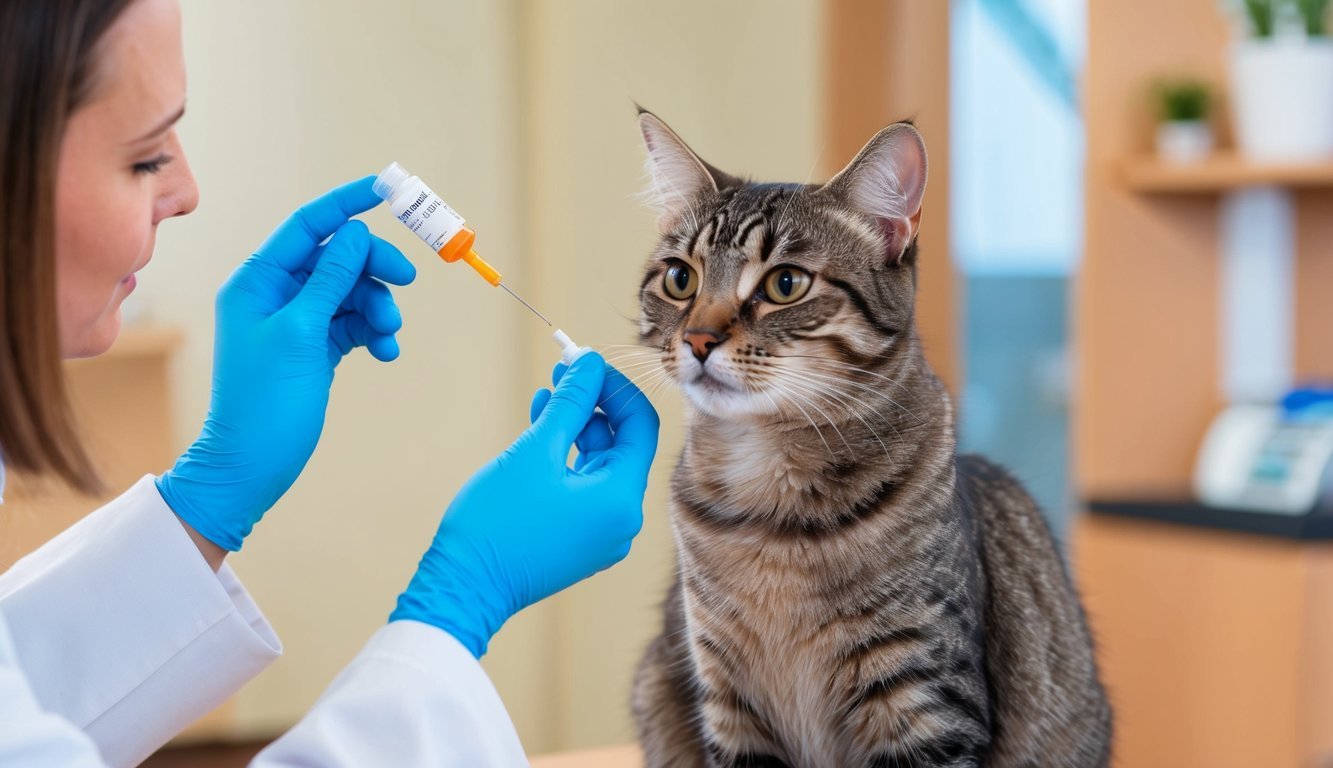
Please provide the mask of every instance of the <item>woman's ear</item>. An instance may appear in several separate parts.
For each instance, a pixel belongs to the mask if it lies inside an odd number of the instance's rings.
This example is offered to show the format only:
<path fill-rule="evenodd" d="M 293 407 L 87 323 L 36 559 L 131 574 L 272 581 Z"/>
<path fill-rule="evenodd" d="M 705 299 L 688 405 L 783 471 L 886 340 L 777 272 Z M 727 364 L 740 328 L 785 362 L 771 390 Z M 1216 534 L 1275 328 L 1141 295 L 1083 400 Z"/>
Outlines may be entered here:
<path fill-rule="evenodd" d="M 886 239 L 885 263 L 899 263 L 918 233 L 922 202 L 928 174 L 928 160 L 923 138 L 913 125 L 904 122 L 889 126 L 874 136 L 850 163 L 821 189 L 819 193 L 835 196 L 855 210 L 875 220 Z"/>
<path fill-rule="evenodd" d="M 740 184 L 739 180 L 717 170 L 697 156 L 669 126 L 654 114 L 640 107 L 638 122 L 648 154 L 647 165 L 652 184 L 647 193 L 651 203 L 659 210 L 659 228 L 664 232 L 670 230 L 679 218 L 685 215 L 702 195 Z"/>

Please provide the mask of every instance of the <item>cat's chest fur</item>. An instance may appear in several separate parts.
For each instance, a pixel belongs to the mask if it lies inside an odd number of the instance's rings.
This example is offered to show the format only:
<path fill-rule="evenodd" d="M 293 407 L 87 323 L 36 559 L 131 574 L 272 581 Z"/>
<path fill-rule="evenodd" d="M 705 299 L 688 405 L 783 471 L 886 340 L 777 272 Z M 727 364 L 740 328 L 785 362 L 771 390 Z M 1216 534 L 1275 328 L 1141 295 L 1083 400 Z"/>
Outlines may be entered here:
<path fill-rule="evenodd" d="M 832 574 L 854 572 L 858 556 L 856 544 L 836 537 L 778 536 L 771 529 L 747 525 L 740 521 L 819 512 L 821 507 L 843 503 L 829 495 L 828 464 L 837 459 L 831 452 L 812 459 L 812 448 L 782 433 L 728 424 L 713 424 L 705 434 L 693 433 L 686 453 L 693 491 L 689 503 L 677 498 L 676 529 L 692 651 L 701 678 L 707 685 L 738 692 L 782 738 L 785 748 L 804 754 L 798 764 L 838 764 L 842 759 L 837 738 L 856 671 L 839 663 L 838 648 L 846 645 Z M 706 511 L 682 508 L 693 503 L 704 503 Z M 708 520 L 741 523 L 716 525 Z"/>
<path fill-rule="evenodd" d="M 749 425 L 717 422 L 692 430 L 688 452 L 695 478 L 707 494 L 736 514 L 752 515 L 772 513 L 774 503 L 796 505 L 813 502 L 812 496 L 825 481 L 827 464 L 836 458 L 831 452 L 822 458 L 799 441 L 791 440 L 783 433 Z"/>
<path fill-rule="evenodd" d="M 762 720 L 783 738 L 785 748 L 806 753 L 800 764 L 827 765 L 841 762 L 835 737 L 852 674 L 837 663 L 838 629 L 831 621 L 834 615 L 819 574 L 822 558 L 790 542 L 747 540 L 745 536 L 715 536 L 708 547 L 685 547 L 681 559 L 682 571 L 696 576 L 687 580 L 685 595 L 691 647 L 702 681 L 716 690 L 734 691 L 752 705 Z"/>

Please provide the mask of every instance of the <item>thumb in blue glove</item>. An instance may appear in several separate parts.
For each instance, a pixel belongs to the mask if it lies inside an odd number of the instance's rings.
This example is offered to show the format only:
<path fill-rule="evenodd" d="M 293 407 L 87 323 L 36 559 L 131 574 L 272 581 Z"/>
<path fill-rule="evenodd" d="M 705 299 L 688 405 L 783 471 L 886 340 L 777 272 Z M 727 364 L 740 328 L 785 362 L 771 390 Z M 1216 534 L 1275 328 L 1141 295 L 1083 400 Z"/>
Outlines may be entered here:
<path fill-rule="evenodd" d="M 477 472 L 452 501 L 430 546 L 390 620 L 421 620 L 449 632 L 480 658 L 492 637 L 510 615 L 624 559 L 643 522 L 642 504 L 650 466 L 656 450 L 659 424 L 657 414 L 640 390 L 595 353 L 583 353 L 561 377 L 553 393 L 541 390 L 534 399 L 535 422 L 501 455 Z M 581 451 L 575 469 L 566 464 L 575 441 L 591 447 Z"/>
<path fill-rule="evenodd" d="M 385 282 L 404 286 L 415 278 L 415 269 L 394 246 L 372 235 L 363 223 L 349 218 L 382 202 L 372 190 L 373 176 L 338 188 L 306 204 L 281 225 L 255 253 L 241 264 L 218 293 L 215 309 L 216 322 L 212 397 L 201 435 L 171 469 L 159 478 L 156 485 L 171 509 L 202 536 L 228 550 L 238 550 L 254 524 L 285 493 L 308 462 L 321 433 L 336 365 L 354 347 L 365 346 L 376 359 L 392 361 L 399 353 L 395 335 L 403 321 Z"/>

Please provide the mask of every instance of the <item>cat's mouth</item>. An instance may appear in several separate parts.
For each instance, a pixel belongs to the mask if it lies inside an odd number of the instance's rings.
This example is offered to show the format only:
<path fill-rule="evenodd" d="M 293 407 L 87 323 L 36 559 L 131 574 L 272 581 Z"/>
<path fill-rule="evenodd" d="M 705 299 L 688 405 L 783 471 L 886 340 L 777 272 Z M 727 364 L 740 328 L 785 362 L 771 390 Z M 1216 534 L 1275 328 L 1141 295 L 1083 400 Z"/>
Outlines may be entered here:
<path fill-rule="evenodd" d="M 743 381 L 737 380 L 732 372 L 724 368 L 715 371 L 711 365 L 706 367 L 701 366 L 681 377 L 682 388 L 690 401 L 701 410 L 719 417 L 734 418 L 770 412 L 773 399 L 758 397 Z"/>
<path fill-rule="evenodd" d="M 741 388 L 716 376 L 704 369 L 688 382 L 692 386 L 699 387 L 707 391 L 722 394 L 732 394 L 742 392 Z"/>

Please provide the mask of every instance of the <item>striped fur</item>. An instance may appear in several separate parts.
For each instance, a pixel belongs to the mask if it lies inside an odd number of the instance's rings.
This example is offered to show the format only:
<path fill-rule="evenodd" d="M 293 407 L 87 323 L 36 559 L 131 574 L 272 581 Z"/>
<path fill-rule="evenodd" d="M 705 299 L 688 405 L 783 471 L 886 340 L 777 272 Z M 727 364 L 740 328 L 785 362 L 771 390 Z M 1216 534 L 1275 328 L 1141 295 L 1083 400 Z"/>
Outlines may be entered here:
<path fill-rule="evenodd" d="M 659 187 L 672 190 L 663 203 L 662 234 L 641 286 L 641 341 L 681 385 L 690 404 L 688 437 L 672 483 L 672 523 L 678 551 L 678 575 L 666 601 L 664 631 L 650 646 L 638 670 L 632 705 L 649 766 L 1102 766 L 1109 760 L 1110 718 L 1080 604 L 1042 517 L 1021 485 L 981 458 L 956 456 L 952 405 L 925 361 L 914 329 L 915 231 L 925 179 L 925 148 L 914 128 L 901 124 L 882 131 L 844 172 L 824 186 L 750 184 L 726 175 L 701 161 L 662 123 L 647 112 L 640 117 Z M 793 266 L 814 276 L 808 295 L 786 306 L 766 299 L 764 275 Z M 670 268 L 682 264 L 696 271 L 698 292 L 679 300 L 665 290 Z M 702 359 L 689 339 L 702 333 L 716 342 Z"/>

